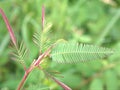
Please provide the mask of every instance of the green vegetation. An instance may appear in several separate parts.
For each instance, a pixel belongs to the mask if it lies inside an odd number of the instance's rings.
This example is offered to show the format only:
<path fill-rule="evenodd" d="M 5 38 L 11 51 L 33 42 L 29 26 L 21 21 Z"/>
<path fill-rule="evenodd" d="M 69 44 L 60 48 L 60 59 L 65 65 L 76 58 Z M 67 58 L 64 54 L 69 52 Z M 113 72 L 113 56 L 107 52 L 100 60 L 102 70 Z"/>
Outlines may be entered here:
<path fill-rule="evenodd" d="M 25 44 L 21 43 L 18 51 L 15 51 L 15 57 L 16 59 L 16 54 L 20 54 L 20 57 L 17 56 L 18 61 L 24 66 L 24 62 L 23 57 L 25 60 L 27 68 L 34 59 L 38 58 L 39 54 L 45 51 L 48 46 L 46 46 L 51 44 L 49 40 L 46 36 L 50 35 L 49 36 L 52 41 L 53 42 L 60 38 L 63 38 L 68 41 L 75 44 L 60 44 L 53 49 L 51 56 L 53 60 L 59 62 L 60 57 L 63 63 L 70 63 L 75 59 L 78 64 L 60 64 L 55 62 L 51 62 L 49 58 L 45 58 L 43 65 L 42 63 L 42 68 L 47 70 L 43 72 L 37 69 L 32 72 L 29 76 L 24 86 L 24 90 L 47 90 L 51 89 L 56 90 L 61 90 L 63 89 L 50 79 L 45 77 L 51 77 L 54 81 L 56 80 L 53 76 L 57 77 L 61 81 L 68 85 L 74 90 L 119 90 L 120 84 L 119 85 L 120 79 L 119 81 L 120 73 L 120 60 L 119 62 L 120 57 L 119 53 L 120 53 L 120 21 L 119 23 L 120 17 L 120 11 L 119 7 L 120 5 L 119 0 L 111 1 L 113 0 L 107 0 L 110 2 L 106 2 L 106 0 L 90 0 L 92 1 L 84 0 L 26 0 L 28 1 L 20 0 L 0 0 L 0 6 L 5 12 L 8 18 L 9 19 L 18 41 L 23 41 Z M 10 51 L 12 46 L 10 43 L 10 39 L 4 22 L 0 15 L 0 89 L 5 90 L 12 90 L 16 89 L 24 74 L 23 67 L 18 63 L 12 60 L 13 56 Z M 41 35 L 38 31 L 42 29 L 41 16 L 41 10 L 43 3 L 46 11 L 46 19 L 45 23 L 51 22 L 50 24 L 46 24 L 44 32 Z M 115 49 L 116 53 L 108 58 L 105 57 L 113 52 L 109 48 L 111 48 Z M 82 58 L 88 60 L 92 60 L 89 62 L 77 62 Z M 70 59 L 72 52 L 76 52 L 75 57 Z M 75 42 L 82 43 L 87 43 L 84 45 L 75 43 Z M 37 44 L 38 48 L 34 45 L 33 40 Z M 89 50 L 95 53 L 95 55 L 91 54 Z M 93 60 L 101 58 L 103 60 Z M 51 32 L 45 33 L 50 29 Z M 88 44 L 93 44 L 96 46 L 88 45 Z M 26 51 L 25 47 L 28 47 L 28 50 Z M 69 54 L 63 54 L 63 51 Z M 28 56 L 24 57 L 27 52 Z M 101 47 L 108 47 L 106 49 Z M 61 39 L 57 43 L 62 41 Z M 69 48 L 73 46 L 75 48 Z M 100 47 L 97 47 L 98 44 Z M 46 76 L 43 74 L 46 73 Z M 62 42 L 66 43 L 66 41 Z M 24 48 L 20 48 L 24 46 Z M 80 57 L 78 57 L 80 53 Z M 78 48 L 81 50 L 76 49 Z"/>

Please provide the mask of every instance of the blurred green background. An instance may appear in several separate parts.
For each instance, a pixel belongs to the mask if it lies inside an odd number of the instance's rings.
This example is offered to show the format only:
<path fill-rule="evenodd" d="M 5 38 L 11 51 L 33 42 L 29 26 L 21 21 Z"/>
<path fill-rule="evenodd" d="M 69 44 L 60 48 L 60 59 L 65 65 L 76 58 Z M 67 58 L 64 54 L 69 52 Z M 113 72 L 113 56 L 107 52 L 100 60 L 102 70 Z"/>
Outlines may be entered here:
<path fill-rule="evenodd" d="M 103 60 L 87 62 L 86 63 L 70 64 L 71 65 L 63 64 L 58 64 L 54 62 L 49 62 L 49 64 L 43 66 L 47 67 L 49 71 L 59 71 L 64 78 L 58 77 L 57 78 L 69 86 L 74 90 L 120 90 L 120 34 L 120 0 L 0 0 L 0 6 L 5 12 L 11 24 L 16 36 L 18 40 L 23 40 L 30 51 L 29 56 L 25 62 L 29 65 L 32 61 L 38 55 L 38 51 L 36 47 L 32 41 L 32 37 L 34 33 L 37 29 L 41 28 L 41 8 L 44 3 L 46 15 L 46 22 L 50 22 L 53 24 L 52 29 L 52 36 L 56 38 L 63 38 L 70 41 L 77 41 L 81 43 L 88 43 L 96 45 L 104 46 L 106 47 L 115 49 L 116 53 L 110 57 Z M 22 78 L 24 74 L 24 70 L 20 64 L 12 60 L 11 59 L 10 38 L 6 26 L 0 14 L 0 90 L 15 90 L 17 86 Z M 49 79 L 45 78 L 43 73 L 36 69 L 30 75 L 27 80 L 23 90 L 62 90 L 62 88 L 58 86 L 55 82 Z"/>

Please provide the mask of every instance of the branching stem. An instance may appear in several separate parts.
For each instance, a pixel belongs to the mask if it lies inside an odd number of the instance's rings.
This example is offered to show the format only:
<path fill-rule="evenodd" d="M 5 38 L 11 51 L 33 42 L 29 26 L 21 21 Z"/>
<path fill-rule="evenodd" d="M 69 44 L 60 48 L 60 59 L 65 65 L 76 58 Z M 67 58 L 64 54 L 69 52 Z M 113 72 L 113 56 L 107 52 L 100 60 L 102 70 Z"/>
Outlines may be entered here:
<path fill-rule="evenodd" d="M 35 67 L 39 66 L 41 62 L 43 59 L 44 58 L 49 55 L 50 52 L 52 47 L 49 47 L 51 48 L 47 48 L 49 49 L 44 53 L 38 57 L 38 59 L 33 61 L 29 68 L 26 70 L 24 75 L 19 85 L 18 86 L 17 90 L 21 90 L 21 89 L 23 86 L 27 78 L 31 72 Z"/>
<path fill-rule="evenodd" d="M 33 61 L 28 69 L 27 70 L 26 65 L 23 64 L 24 69 L 25 73 L 19 85 L 18 86 L 17 90 L 21 90 L 21 89 L 23 86 L 29 75 L 35 67 L 40 68 L 38 69 L 42 70 L 42 67 L 38 66 L 42 63 L 41 62 L 43 59 L 44 58 L 50 55 L 49 54 L 51 51 L 51 47 L 52 49 L 54 45 L 53 45 L 49 47 L 44 53 L 39 55 L 38 59 Z M 1 8 L 0 9 L 0 14 L 1 14 L 3 18 L 9 33 L 12 41 L 17 51 L 18 51 L 18 48 L 16 39 L 13 31 L 7 18 L 5 14 Z M 58 80 L 50 74 L 46 72 L 45 72 L 50 78 L 51 76 L 52 81 L 53 80 L 65 90 L 73 90 L 71 88 L 66 85 L 62 82 Z M 45 14 L 44 5 L 42 8 L 42 31 L 44 28 L 45 18 Z"/>

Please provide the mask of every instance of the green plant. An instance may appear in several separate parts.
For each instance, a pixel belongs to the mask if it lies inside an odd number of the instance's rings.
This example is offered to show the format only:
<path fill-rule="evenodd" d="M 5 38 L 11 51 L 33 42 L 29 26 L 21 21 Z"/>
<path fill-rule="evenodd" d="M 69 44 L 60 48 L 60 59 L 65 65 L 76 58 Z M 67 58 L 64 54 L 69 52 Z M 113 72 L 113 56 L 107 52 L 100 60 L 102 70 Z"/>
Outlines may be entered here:
<path fill-rule="evenodd" d="M 100 59 L 105 58 L 112 54 L 113 52 L 113 50 L 107 48 L 91 45 L 85 44 L 81 44 L 74 42 L 68 42 L 64 40 L 61 39 L 54 42 L 52 42 L 51 38 L 49 36 L 50 27 L 53 25 L 49 24 L 45 24 L 45 15 L 44 7 L 42 7 L 42 29 L 38 31 L 34 34 L 34 38 L 33 39 L 34 43 L 38 46 L 39 50 L 39 55 L 37 59 L 34 59 L 30 66 L 27 68 L 26 64 L 24 59 L 27 53 L 27 50 L 22 42 L 19 44 L 16 39 L 14 34 L 5 14 L 4 13 L 2 9 L 0 9 L 0 13 L 2 16 L 5 22 L 11 38 L 12 42 L 14 46 L 14 48 L 13 59 L 17 61 L 22 64 L 22 65 L 24 69 L 25 73 L 19 85 L 18 86 L 18 90 L 20 90 L 23 86 L 29 74 L 36 68 L 43 71 L 46 76 L 50 78 L 54 81 L 64 89 L 67 90 L 71 90 L 71 88 L 66 85 L 62 82 L 57 79 L 56 79 L 54 75 L 48 72 L 42 67 L 42 63 L 47 59 L 44 58 L 48 57 L 54 61 L 60 63 L 74 63 L 83 62 Z"/>

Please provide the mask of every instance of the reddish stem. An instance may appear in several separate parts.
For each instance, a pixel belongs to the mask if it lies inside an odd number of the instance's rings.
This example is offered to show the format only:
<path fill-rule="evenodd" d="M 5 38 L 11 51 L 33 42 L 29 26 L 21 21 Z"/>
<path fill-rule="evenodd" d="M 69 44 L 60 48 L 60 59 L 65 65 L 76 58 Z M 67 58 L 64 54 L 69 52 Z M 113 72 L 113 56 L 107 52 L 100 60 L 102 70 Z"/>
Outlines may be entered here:
<path fill-rule="evenodd" d="M 0 13 L 2 16 L 6 25 L 10 35 L 12 41 L 15 46 L 16 46 L 17 42 L 16 44 L 16 39 L 14 35 L 14 33 L 7 18 L 3 10 L 0 8 Z"/>
<path fill-rule="evenodd" d="M 36 61 L 34 60 L 31 65 L 26 71 L 19 85 L 17 90 L 20 90 L 23 86 L 28 76 L 33 69 L 37 66 L 39 66 L 39 65 L 43 59 L 45 57 L 49 55 L 51 48 L 52 47 L 48 48 L 48 50 L 46 52 L 39 56 L 37 60 Z"/>
<path fill-rule="evenodd" d="M 36 66 L 33 66 L 34 62 L 33 60 L 33 62 L 28 70 L 26 70 L 24 75 L 19 85 L 17 90 L 20 90 L 23 86 L 27 78 L 30 73 L 34 68 Z"/>
<path fill-rule="evenodd" d="M 54 77 L 49 73 L 40 67 L 39 66 L 37 67 L 41 70 L 48 76 L 53 80 L 60 86 L 65 90 L 72 90 L 70 87 L 65 84 Z"/>
<path fill-rule="evenodd" d="M 53 77 L 51 77 L 53 80 L 65 90 L 73 90 L 71 88 L 62 82 L 57 79 Z"/>
<path fill-rule="evenodd" d="M 30 73 L 25 73 L 24 76 L 21 81 L 19 85 L 17 90 L 20 90 L 24 84 L 29 74 Z"/>
<path fill-rule="evenodd" d="M 43 54 L 39 56 L 37 60 L 35 61 L 34 65 L 37 66 L 39 65 L 44 57 L 49 56 L 49 54 L 51 50 L 51 48 L 54 46 L 52 46 L 48 48 L 46 52 L 43 53 Z"/>
<path fill-rule="evenodd" d="M 18 50 L 16 39 L 13 31 L 7 18 L 3 10 L 0 8 L 0 13 L 2 16 L 7 28 L 10 35 L 10 37 L 16 49 Z M 23 64 L 22 64 L 24 68 L 25 72 L 26 70 L 26 66 Z"/>

